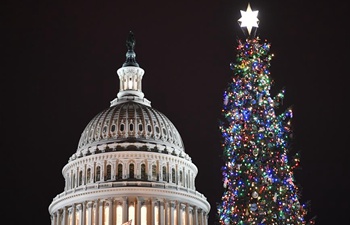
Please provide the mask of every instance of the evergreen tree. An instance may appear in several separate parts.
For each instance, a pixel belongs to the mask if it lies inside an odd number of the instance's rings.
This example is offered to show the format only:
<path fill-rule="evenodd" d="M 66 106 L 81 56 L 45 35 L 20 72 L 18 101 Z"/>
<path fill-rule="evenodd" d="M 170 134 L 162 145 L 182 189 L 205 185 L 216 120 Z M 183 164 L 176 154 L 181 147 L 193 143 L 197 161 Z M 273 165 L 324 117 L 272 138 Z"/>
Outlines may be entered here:
<path fill-rule="evenodd" d="M 271 97 L 270 92 L 273 81 L 270 76 L 270 62 L 273 56 L 270 52 L 270 44 L 266 41 L 262 42 L 259 38 L 251 33 L 251 27 L 257 27 L 257 19 L 251 25 L 242 20 L 241 27 L 247 26 L 248 34 L 245 41 L 238 40 L 236 62 L 231 64 L 233 75 L 232 80 L 228 85 L 223 97 L 223 118 L 219 127 L 223 138 L 223 153 L 224 165 L 222 169 L 224 192 L 222 196 L 221 203 L 217 205 L 218 224 L 261 225 L 293 225 L 314 224 L 314 219 L 306 221 L 307 210 L 308 206 L 299 202 L 301 192 L 295 182 L 293 174 L 294 169 L 298 167 L 299 158 L 297 153 L 291 156 L 292 126 L 291 128 L 292 111 L 290 107 L 278 115 L 276 111 L 281 106 L 285 91 L 280 91 L 275 97 Z M 257 11 L 252 12 L 248 4 L 247 12 L 254 13 L 257 17 Z"/>

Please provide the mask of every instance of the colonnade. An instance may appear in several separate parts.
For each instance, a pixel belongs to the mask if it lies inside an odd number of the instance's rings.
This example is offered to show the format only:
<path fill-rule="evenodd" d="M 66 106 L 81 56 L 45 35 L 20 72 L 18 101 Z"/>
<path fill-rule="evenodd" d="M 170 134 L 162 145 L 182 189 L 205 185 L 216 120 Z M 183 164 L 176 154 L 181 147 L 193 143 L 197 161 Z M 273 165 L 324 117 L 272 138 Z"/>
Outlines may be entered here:
<path fill-rule="evenodd" d="M 51 216 L 51 225 L 122 225 L 123 223 L 132 220 L 131 225 L 207 225 L 207 215 L 208 213 L 194 205 L 192 205 L 174 200 L 150 198 L 138 197 L 124 197 L 120 198 L 116 198 L 100 199 L 92 201 L 87 201 L 80 203 L 76 203 L 58 210 Z"/>

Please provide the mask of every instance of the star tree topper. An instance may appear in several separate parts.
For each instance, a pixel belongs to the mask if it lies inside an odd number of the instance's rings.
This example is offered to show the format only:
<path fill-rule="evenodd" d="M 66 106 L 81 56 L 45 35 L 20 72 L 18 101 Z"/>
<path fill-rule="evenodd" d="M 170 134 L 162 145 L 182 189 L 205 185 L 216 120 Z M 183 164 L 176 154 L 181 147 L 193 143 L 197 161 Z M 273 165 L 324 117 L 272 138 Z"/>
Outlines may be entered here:
<path fill-rule="evenodd" d="M 249 36 L 253 27 L 258 27 L 258 25 L 259 19 L 257 18 L 258 12 L 259 11 L 252 11 L 249 2 L 246 11 L 240 10 L 241 14 L 241 18 L 237 21 L 240 22 L 240 27 L 246 27 L 248 31 Z"/>

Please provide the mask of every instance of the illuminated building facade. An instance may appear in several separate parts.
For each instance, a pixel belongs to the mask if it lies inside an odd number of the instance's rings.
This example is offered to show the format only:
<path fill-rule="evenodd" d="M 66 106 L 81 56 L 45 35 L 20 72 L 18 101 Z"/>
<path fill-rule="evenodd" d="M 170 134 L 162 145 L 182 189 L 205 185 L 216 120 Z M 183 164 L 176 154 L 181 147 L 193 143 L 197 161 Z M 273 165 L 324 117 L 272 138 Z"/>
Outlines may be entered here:
<path fill-rule="evenodd" d="M 127 223 L 134 225 L 207 225 L 210 206 L 204 195 L 196 191 L 195 180 L 198 170 L 185 151 L 181 136 L 171 121 L 162 113 L 151 107 L 151 102 L 145 98 L 141 88 L 144 71 L 136 61 L 134 49 L 135 41 L 131 31 L 127 43 L 126 61 L 118 71 L 120 83 L 119 91 L 116 98 L 110 102 L 110 107 L 97 114 L 87 125 L 81 135 L 77 150 L 71 157 L 62 170 L 65 181 L 64 191 L 55 197 L 49 207 L 49 211 L 51 218 L 51 225 L 120 225 Z"/>

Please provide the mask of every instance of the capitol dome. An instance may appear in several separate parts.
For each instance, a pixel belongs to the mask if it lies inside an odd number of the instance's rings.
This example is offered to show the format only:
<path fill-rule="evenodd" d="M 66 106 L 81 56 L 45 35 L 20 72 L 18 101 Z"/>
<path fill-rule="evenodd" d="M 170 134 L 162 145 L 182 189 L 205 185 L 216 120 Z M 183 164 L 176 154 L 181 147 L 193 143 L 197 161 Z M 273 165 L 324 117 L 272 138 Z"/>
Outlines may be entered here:
<path fill-rule="evenodd" d="M 183 157 L 188 157 L 185 153 L 183 143 L 179 133 L 171 121 L 163 114 L 157 110 L 147 105 L 131 101 L 113 105 L 96 115 L 88 124 L 82 133 L 78 146 L 76 156 L 82 156 L 93 153 L 99 146 L 117 149 L 123 149 L 122 146 L 127 146 L 133 143 L 141 147 L 153 145 L 152 149 L 156 148 L 163 151 L 164 150 Z M 147 148 L 143 150 L 149 150 Z"/>
<path fill-rule="evenodd" d="M 207 225 L 210 206 L 205 196 L 196 190 L 195 181 L 198 171 L 190 157 L 184 150 L 184 145 L 178 131 L 172 122 L 162 113 L 151 107 L 151 102 L 145 98 L 141 88 L 144 71 L 136 61 L 134 49 L 135 43 L 133 33 L 130 32 L 127 42 L 126 62 L 117 71 L 120 83 L 118 96 L 110 102 L 110 107 L 97 114 L 87 125 L 81 135 L 76 152 L 72 154 L 62 171 L 65 182 L 64 191 L 55 197 L 49 207 L 49 212 L 52 225 Z"/>

